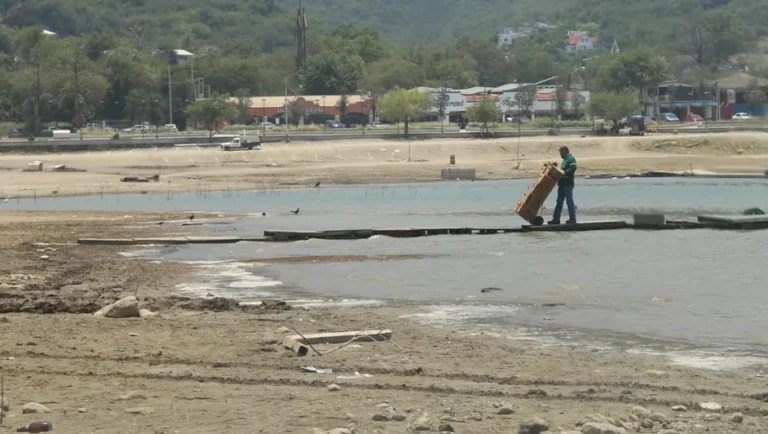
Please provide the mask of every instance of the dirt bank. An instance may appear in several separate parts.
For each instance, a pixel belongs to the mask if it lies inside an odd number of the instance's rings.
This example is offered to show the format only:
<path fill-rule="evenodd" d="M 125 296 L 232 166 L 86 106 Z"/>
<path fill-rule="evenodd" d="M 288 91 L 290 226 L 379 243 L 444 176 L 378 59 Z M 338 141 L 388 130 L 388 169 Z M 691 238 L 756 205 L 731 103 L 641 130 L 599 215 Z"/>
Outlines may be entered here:
<path fill-rule="evenodd" d="M 274 143 L 265 145 L 261 151 L 226 152 L 213 148 L 185 148 L 33 155 L 3 155 L 0 171 L 0 200 L 34 196 L 154 192 L 158 193 L 227 191 L 231 190 L 309 187 L 319 181 L 323 184 L 370 184 L 431 181 L 439 180 L 440 169 L 448 165 L 450 155 L 456 155 L 457 164 L 476 168 L 478 177 L 485 179 L 504 179 L 533 176 L 543 162 L 558 160 L 557 149 L 562 145 L 569 145 L 578 159 L 580 174 L 635 173 L 651 170 L 729 172 L 763 173 L 768 166 L 768 147 L 765 133 L 730 133 L 728 134 L 652 135 L 644 137 L 535 137 L 521 139 L 519 161 L 517 140 L 438 139 L 425 141 L 385 140 Z M 20 172 L 33 160 L 43 161 L 45 167 L 61 164 L 86 172 Z M 146 177 L 159 174 L 159 182 L 125 183 L 119 180 L 127 176 Z"/>

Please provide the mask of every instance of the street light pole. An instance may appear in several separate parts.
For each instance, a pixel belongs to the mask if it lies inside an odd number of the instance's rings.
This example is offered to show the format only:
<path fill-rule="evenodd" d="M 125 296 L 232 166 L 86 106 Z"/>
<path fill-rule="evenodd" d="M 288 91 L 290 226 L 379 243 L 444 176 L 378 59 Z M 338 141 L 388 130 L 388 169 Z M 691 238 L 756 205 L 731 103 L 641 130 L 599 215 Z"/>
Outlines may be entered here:
<path fill-rule="evenodd" d="M 288 96 L 287 77 L 284 78 L 285 92 L 285 100 L 284 117 L 286 125 L 285 126 L 285 142 L 287 143 L 289 142 L 288 133 L 289 118 L 288 107 Z"/>
<path fill-rule="evenodd" d="M 266 100 L 265 98 L 262 98 L 262 135 L 265 136 L 266 134 L 266 123 L 267 121 L 266 114 L 265 110 Z"/>
<path fill-rule="evenodd" d="M 169 124 L 173 124 L 173 116 L 172 93 L 172 86 L 171 71 L 171 67 L 170 62 L 167 67 L 168 75 L 168 90 L 169 112 Z"/>

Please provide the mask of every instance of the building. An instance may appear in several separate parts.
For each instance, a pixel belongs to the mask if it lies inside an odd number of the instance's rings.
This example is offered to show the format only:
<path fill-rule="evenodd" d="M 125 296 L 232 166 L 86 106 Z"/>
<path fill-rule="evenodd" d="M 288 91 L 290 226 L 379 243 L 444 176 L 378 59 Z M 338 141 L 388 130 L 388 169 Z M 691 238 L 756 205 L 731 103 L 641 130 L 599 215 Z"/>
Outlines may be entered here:
<path fill-rule="evenodd" d="M 685 119 L 688 114 L 697 114 L 707 120 L 716 120 L 729 119 L 736 113 L 745 112 L 760 116 L 768 115 L 768 103 L 758 107 L 748 105 L 748 96 L 751 86 L 768 87 L 768 80 L 742 73 L 737 73 L 719 79 L 710 81 L 697 85 L 676 81 L 665 82 L 643 89 L 643 96 L 644 114 L 653 118 L 658 118 L 661 113 L 668 112 L 675 113 L 679 119 Z"/>
<path fill-rule="evenodd" d="M 599 43 L 600 40 L 598 36 L 590 36 L 588 32 L 584 31 L 572 31 L 568 31 L 568 37 L 565 48 L 568 54 L 574 54 L 586 51 L 596 50 L 600 48 Z"/>
<path fill-rule="evenodd" d="M 194 54 L 188 51 L 181 49 L 174 49 L 174 54 L 177 60 L 178 64 L 182 65 L 186 63 L 190 60 L 191 60 L 194 55 Z"/>
<path fill-rule="evenodd" d="M 756 86 L 765 90 L 768 89 L 768 80 L 750 75 L 745 73 L 737 73 L 706 83 L 715 89 L 720 103 L 720 113 L 721 119 L 729 119 L 735 114 L 741 112 L 746 112 L 758 116 L 768 116 L 768 104 L 764 104 L 760 107 L 750 106 L 748 99 L 748 95 L 752 87 Z"/>
<path fill-rule="evenodd" d="M 556 27 L 545 23 L 535 22 L 537 23 L 523 25 L 515 27 L 504 27 L 497 33 L 496 40 L 498 47 L 507 46 L 515 46 L 517 42 L 521 39 L 529 37 L 533 34 L 538 31 L 551 29 Z"/>
<path fill-rule="evenodd" d="M 300 95 L 287 97 L 283 96 L 255 96 L 250 98 L 250 107 L 248 111 L 254 122 L 261 122 L 268 121 L 277 124 L 285 124 L 286 106 L 289 110 L 288 119 L 290 123 L 294 123 L 298 120 L 298 124 L 319 124 L 332 119 L 341 120 L 338 106 L 341 95 Z M 347 101 L 347 115 L 349 123 L 366 124 L 370 122 L 375 112 L 375 104 L 370 98 L 353 95 L 349 95 Z M 235 107 L 238 103 L 238 98 L 229 98 Z M 298 115 L 298 119 L 291 117 Z"/>
<path fill-rule="evenodd" d="M 505 116 L 527 115 L 518 105 L 519 96 L 529 84 L 512 83 L 494 88 L 476 87 L 462 90 L 450 89 L 441 90 L 433 88 L 417 88 L 417 90 L 429 93 L 432 104 L 429 112 L 424 114 L 423 119 L 439 121 L 440 103 L 440 98 L 444 100 L 445 120 L 451 122 L 457 122 L 465 117 L 467 110 L 479 101 L 490 97 L 498 104 Z M 556 108 L 555 98 L 556 86 L 548 86 L 536 86 L 536 99 L 531 108 L 532 116 L 553 116 Z M 572 102 L 573 98 L 573 92 L 578 92 L 583 104 L 582 113 L 589 99 L 591 92 L 571 90 L 566 93 L 566 115 L 571 116 L 581 115 L 575 112 Z"/>

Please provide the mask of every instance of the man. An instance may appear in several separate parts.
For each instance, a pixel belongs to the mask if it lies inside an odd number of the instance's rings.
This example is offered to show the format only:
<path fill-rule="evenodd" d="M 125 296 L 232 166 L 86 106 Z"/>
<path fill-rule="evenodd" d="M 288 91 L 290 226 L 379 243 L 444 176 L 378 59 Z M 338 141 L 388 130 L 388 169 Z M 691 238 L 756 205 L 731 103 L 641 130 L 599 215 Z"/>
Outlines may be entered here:
<path fill-rule="evenodd" d="M 573 197 L 574 181 L 575 173 L 577 169 L 576 159 L 571 155 L 568 146 L 562 146 L 559 150 L 560 155 L 563 160 L 561 166 L 564 174 L 558 182 L 558 189 L 556 205 L 554 212 L 553 219 L 547 224 L 560 224 L 560 219 L 562 212 L 564 202 L 566 202 L 568 207 L 569 219 L 566 224 L 576 224 L 576 209 Z"/>

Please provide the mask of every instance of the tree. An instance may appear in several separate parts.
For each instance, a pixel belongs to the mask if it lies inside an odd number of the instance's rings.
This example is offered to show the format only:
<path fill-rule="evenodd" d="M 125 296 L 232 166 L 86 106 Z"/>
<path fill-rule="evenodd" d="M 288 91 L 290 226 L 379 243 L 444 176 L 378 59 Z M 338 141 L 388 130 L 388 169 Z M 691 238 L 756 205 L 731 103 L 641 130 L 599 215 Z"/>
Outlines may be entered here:
<path fill-rule="evenodd" d="M 49 107 L 54 99 L 53 90 L 55 86 L 52 71 L 52 57 L 56 51 L 55 43 L 50 40 L 39 40 L 29 49 L 24 62 L 24 68 L 18 71 L 13 80 L 13 87 L 15 91 L 17 104 L 21 107 L 23 115 L 26 121 L 26 129 L 34 134 L 38 133 L 41 128 L 41 112 L 45 107 Z"/>
<path fill-rule="evenodd" d="M 746 96 L 746 101 L 750 109 L 754 112 L 761 112 L 763 107 L 768 101 L 768 95 L 765 90 L 759 86 L 756 80 L 753 80 L 748 84 Z"/>
<path fill-rule="evenodd" d="M 532 110 L 535 103 L 537 99 L 537 91 L 535 87 L 527 87 L 515 95 L 519 113 L 521 115 L 524 113 L 529 116 L 532 116 Z"/>
<path fill-rule="evenodd" d="M 187 109 L 189 115 L 194 121 L 203 123 L 206 129 L 212 134 L 214 130 L 218 130 L 220 122 L 232 119 L 237 113 L 235 109 L 225 96 L 215 96 L 217 97 L 197 101 L 189 105 Z"/>
<path fill-rule="evenodd" d="M 554 94 L 555 112 L 560 120 L 567 112 L 568 96 L 568 90 L 561 85 L 556 88 Z"/>
<path fill-rule="evenodd" d="M 488 96 L 471 106 L 467 111 L 468 118 L 473 122 L 482 123 L 486 133 L 489 132 L 489 123 L 498 121 L 502 116 L 502 112 L 497 103 L 494 99 Z"/>
<path fill-rule="evenodd" d="M 412 90 L 410 91 L 398 88 L 389 92 L 380 100 L 378 104 L 381 117 L 385 120 L 395 122 L 405 122 L 405 135 L 408 136 L 408 129 L 410 120 L 417 118 L 420 113 L 428 109 L 430 105 L 428 94 Z"/>
<path fill-rule="evenodd" d="M 72 39 L 59 42 L 55 68 L 58 72 L 56 80 L 56 88 L 58 95 L 59 105 L 67 110 L 72 116 L 72 123 L 78 129 L 82 128 L 93 116 L 97 107 L 101 104 L 106 93 L 107 83 L 104 77 L 100 72 L 101 68 L 88 58 L 87 44 L 85 40 L 77 39 Z"/>
<path fill-rule="evenodd" d="M 584 98 L 578 90 L 571 90 L 571 96 L 570 101 L 574 114 L 577 118 L 581 118 L 583 102 L 584 102 Z"/>
<path fill-rule="evenodd" d="M 333 95 L 354 93 L 357 89 L 359 82 L 363 76 L 364 60 L 359 56 L 342 52 L 327 50 L 309 59 L 302 73 L 302 82 L 304 90 L 307 94 L 320 95 Z"/>
<path fill-rule="evenodd" d="M 341 94 L 338 102 L 336 106 L 339 113 L 341 122 L 344 123 L 346 122 L 346 118 L 349 108 L 349 100 L 347 94 Z"/>
<path fill-rule="evenodd" d="M 683 54 L 691 55 L 699 66 L 707 65 L 714 66 L 726 60 L 730 56 L 738 52 L 745 45 L 744 28 L 740 19 L 731 11 L 717 9 L 706 13 L 698 18 L 692 20 L 689 24 L 682 26 L 681 33 L 678 38 L 679 42 L 678 50 Z"/>
<path fill-rule="evenodd" d="M 621 52 L 619 56 L 607 56 L 603 58 L 604 62 L 598 72 L 598 81 L 597 86 L 600 90 L 611 92 L 620 92 L 627 88 L 641 89 L 664 81 L 667 76 L 668 63 L 664 57 L 649 47 L 639 47 Z"/>
<path fill-rule="evenodd" d="M 409 89 L 423 85 L 427 81 L 424 69 L 419 65 L 410 61 L 404 60 L 399 57 L 391 57 L 379 61 L 366 66 L 366 71 L 364 81 L 364 88 L 371 90 L 378 93 L 384 93 L 397 87 Z"/>
<path fill-rule="evenodd" d="M 444 119 L 446 115 L 447 109 L 447 105 L 450 99 L 450 96 L 447 91 L 446 87 L 441 87 L 438 91 L 433 98 L 432 102 L 432 106 L 436 108 L 438 113 L 441 125 L 441 133 L 445 132 L 444 131 Z"/>
<path fill-rule="evenodd" d="M 251 93 L 249 89 L 245 88 L 242 88 L 235 91 L 235 96 L 237 99 L 237 107 L 238 113 L 240 117 L 246 117 L 250 116 L 249 110 L 251 107 Z"/>
<path fill-rule="evenodd" d="M 631 115 L 635 114 L 639 107 L 638 92 L 634 89 L 630 89 L 620 92 L 592 93 L 588 106 L 588 110 L 591 116 L 611 120 L 615 126 L 623 119 Z"/>

